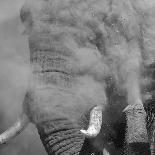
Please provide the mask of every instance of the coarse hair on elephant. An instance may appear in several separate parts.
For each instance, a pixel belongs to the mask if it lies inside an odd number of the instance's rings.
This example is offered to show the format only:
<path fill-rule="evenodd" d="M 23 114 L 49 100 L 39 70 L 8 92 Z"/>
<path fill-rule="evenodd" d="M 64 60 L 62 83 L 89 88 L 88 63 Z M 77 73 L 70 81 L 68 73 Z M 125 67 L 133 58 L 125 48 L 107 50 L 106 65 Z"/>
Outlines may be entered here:
<path fill-rule="evenodd" d="M 154 36 L 151 32 L 155 32 L 155 25 L 153 17 L 155 13 L 152 7 L 153 4 L 147 3 L 143 0 L 45 0 L 27 0 L 21 10 L 21 20 L 25 27 L 25 33 L 28 37 L 30 53 L 30 61 L 32 69 L 32 74 L 29 86 L 23 104 L 23 111 L 19 120 L 16 124 L 1 135 L 0 138 L 1 143 L 4 143 L 16 135 L 24 129 L 29 122 L 35 124 L 43 144 L 46 150 L 48 155 L 77 155 L 79 154 L 88 155 L 93 153 L 97 155 L 102 154 L 109 154 L 113 155 L 120 154 L 130 154 L 132 153 L 150 155 L 149 142 L 146 125 L 146 114 L 143 104 L 146 99 L 143 95 L 143 89 L 152 79 L 146 75 L 145 66 L 150 65 L 155 58 L 154 49 L 155 51 Z M 122 140 L 119 144 L 119 138 Z M 125 147 L 127 149 L 120 149 Z"/>

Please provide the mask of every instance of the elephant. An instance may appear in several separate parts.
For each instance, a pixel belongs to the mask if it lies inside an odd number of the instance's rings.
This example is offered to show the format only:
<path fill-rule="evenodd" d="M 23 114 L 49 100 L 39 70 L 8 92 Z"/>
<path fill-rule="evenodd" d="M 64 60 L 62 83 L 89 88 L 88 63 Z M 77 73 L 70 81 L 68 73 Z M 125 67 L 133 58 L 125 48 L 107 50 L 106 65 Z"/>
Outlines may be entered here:
<path fill-rule="evenodd" d="M 9 129 L 0 135 L 0 142 L 5 143 L 18 134 L 23 131 L 29 122 L 33 123 L 38 130 L 39 135 L 42 142 L 48 155 L 87 155 L 94 154 L 99 155 L 101 154 L 108 155 L 124 154 L 151 155 L 147 130 L 146 113 L 144 102 L 147 100 L 142 98 L 141 86 L 147 84 L 141 84 L 146 74 L 144 70 L 146 63 L 150 65 L 150 61 L 145 61 L 148 54 L 147 43 L 143 43 L 145 38 L 143 32 L 148 33 L 146 28 L 142 26 L 144 18 L 142 13 L 135 10 L 137 6 L 133 7 L 132 0 L 121 0 L 117 1 L 113 0 L 100 0 L 86 1 L 82 0 L 78 1 L 68 0 L 27 0 L 20 12 L 21 20 L 25 28 L 24 32 L 28 37 L 30 53 L 30 61 L 32 73 L 28 89 L 23 102 L 23 111 L 18 121 Z M 145 56 L 142 55 L 145 47 L 147 52 L 144 52 Z"/>

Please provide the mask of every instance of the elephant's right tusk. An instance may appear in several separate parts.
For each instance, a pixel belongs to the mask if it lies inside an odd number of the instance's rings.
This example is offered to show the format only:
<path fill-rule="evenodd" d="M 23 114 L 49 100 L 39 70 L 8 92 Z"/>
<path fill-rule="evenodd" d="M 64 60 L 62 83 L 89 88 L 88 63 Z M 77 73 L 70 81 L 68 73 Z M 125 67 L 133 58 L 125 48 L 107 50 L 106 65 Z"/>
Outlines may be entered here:
<path fill-rule="evenodd" d="M 90 119 L 89 126 L 87 130 L 80 130 L 82 133 L 83 134 L 88 138 L 96 137 L 99 133 L 102 125 L 102 108 L 101 106 L 97 106 L 93 108 L 90 114 Z"/>
<path fill-rule="evenodd" d="M 0 144 L 3 144 L 7 142 L 11 139 L 15 137 L 23 131 L 28 124 L 29 122 L 29 120 L 25 113 L 23 113 L 20 117 L 18 121 L 11 127 L 0 135 Z"/>

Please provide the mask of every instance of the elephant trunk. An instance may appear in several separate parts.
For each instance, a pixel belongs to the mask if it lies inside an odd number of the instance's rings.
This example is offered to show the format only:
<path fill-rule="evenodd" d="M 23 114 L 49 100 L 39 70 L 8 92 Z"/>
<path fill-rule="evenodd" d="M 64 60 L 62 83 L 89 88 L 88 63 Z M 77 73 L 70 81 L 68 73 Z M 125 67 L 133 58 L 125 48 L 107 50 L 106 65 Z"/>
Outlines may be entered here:
<path fill-rule="evenodd" d="M 42 122 L 43 123 L 36 124 L 40 138 L 43 144 L 48 155 L 58 154 L 61 155 L 65 155 L 69 154 L 71 155 L 76 154 L 76 155 L 80 154 L 81 149 L 85 139 L 80 130 L 79 126 L 74 124 L 68 120 L 66 119 L 59 119 L 57 120 L 50 120 Z"/>
<path fill-rule="evenodd" d="M 39 122 L 36 126 L 42 142 L 48 155 L 58 154 L 60 155 L 64 155 L 68 154 L 72 155 L 73 154 L 77 154 L 77 155 L 82 153 L 86 154 L 82 152 L 85 139 L 85 137 L 91 138 L 97 136 L 100 131 L 102 123 L 102 107 L 98 106 L 95 106 L 89 113 L 90 116 L 81 117 L 81 119 L 77 122 L 79 123 L 74 123 L 66 118 L 64 118 L 52 120 L 49 119 L 42 122 Z M 82 126 L 84 129 L 88 124 L 88 129 L 86 130 L 80 130 Z M 90 120 L 87 119 L 91 118 L 90 119 Z"/>

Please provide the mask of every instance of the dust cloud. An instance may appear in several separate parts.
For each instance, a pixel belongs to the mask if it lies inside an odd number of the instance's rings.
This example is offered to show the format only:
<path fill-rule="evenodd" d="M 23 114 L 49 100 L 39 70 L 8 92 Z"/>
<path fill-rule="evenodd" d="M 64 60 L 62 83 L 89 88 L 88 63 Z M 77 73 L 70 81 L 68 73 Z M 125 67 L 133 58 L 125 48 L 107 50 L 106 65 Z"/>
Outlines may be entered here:
<path fill-rule="evenodd" d="M 0 3 L 0 131 L 1 133 L 11 126 L 17 119 L 22 109 L 22 104 L 26 90 L 28 85 L 28 81 L 30 73 L 29 60 L 29 52 L 28 47 L 27 38 L 22 35 L 22 30 L 23 28 L 21 23 L 19 13 L 20 15 L 20 9 L 23 4 L 23 0 L 17 0 L 13 1 L 9 0 L 1 0 Z M 0 147 L 0 154 L 3 155 L 33 155 L 35 154 L 42 155 L 46 154 L 41 144 L 35 128 L 30 124 L 27 129 L 20 135 L 11 141 L 7 144 Z"/>

